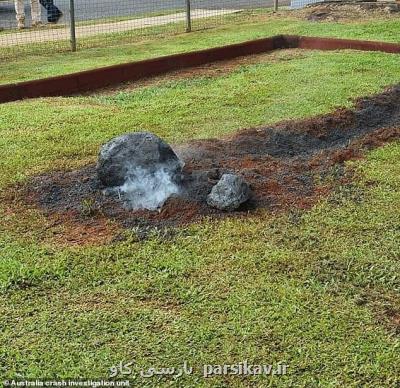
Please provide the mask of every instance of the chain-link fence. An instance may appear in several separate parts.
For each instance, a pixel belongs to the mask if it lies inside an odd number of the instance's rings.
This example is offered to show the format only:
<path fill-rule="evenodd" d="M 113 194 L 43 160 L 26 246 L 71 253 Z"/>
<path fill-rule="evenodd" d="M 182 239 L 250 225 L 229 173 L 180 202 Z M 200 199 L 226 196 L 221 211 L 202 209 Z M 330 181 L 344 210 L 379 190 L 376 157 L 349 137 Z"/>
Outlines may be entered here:
<path fill-rule="evenodd" d="M 0 57 L 19 55 L 23 52 L 30 51 L 51 53 L 55 51 L 73 50 L 88 47 L 103 46 L 116 43 L 131 42 L 133 38 L 151 34 L 180 33 L 186 31 L 192 31 L 215 26 L 252 10 L 263 10 L 276 6 L 278 0 L 223 0 L 219 1 L 205 0 L 47 0 L 0 0 Z M 290 0 L 281 0 L 280 4 L 289 5 Z"/>

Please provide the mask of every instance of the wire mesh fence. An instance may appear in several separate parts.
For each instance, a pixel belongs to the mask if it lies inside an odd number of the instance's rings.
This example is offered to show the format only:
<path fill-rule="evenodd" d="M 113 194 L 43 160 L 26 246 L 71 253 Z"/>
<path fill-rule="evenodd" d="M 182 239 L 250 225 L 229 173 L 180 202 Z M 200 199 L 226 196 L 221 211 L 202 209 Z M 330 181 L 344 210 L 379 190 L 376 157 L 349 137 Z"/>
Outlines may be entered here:
<path fill-rule="evenodd" d="M 73 50 L 82 48 L 124 43 L 145 35 L 168 33 L 172 34 L 212 27 L 223 23 L 247 10 L 261 10 L 273 7 L 277 0 L 224 0 L 218 1 L 204 0 L 54 0 L 0 0 L 0 57 L 14 56 L 24 52 L 30 51 L 51 53 L 55 51 Z"/>
<path fill-rule="evenodd" d="M 297 9 L 302 8 L 308 5 L 318 3 L 322 1 L 320 0 L 292 0 L 291 3 L 291 8 L 293 9 Z"/>

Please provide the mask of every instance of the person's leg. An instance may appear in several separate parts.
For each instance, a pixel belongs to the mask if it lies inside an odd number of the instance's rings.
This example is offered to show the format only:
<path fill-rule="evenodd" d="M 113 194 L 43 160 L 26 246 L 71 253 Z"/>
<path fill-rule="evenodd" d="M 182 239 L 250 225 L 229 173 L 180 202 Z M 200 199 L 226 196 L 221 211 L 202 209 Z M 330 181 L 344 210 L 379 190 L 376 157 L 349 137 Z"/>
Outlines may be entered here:
<path fill-rule="evenodd" d="M 32 26 L 36 26 L 40 24 L 41 22 L 41 11 L 40 7 L 39 0 L 31 0 L 31 4 L 32 22 Z"/>
<path fill-rule="evenodd" d="M 62 14 L 62 13 L 54 3 L 53 0 L 49 0 L 51 3 L 51 9 L 49 13 L 48 14 L 48 22 L 53 23 L 57 23 L 57 21 L 61 18 Z"/>
<path fill-rule="evenodd" d="M 49 23 L 53 23 L 58 21 L 58 19 L 62 16 L 62 12 L 55 6 L 53 0 L 39 0 L 43 7 L 46 9 L 47 13 L 47 19 Z"/>
<path fill-rule="evenodd" d="M 15 0 L 15 7 L 16 13 L 17 27 L 20 29 L 24 28 L 25 24 L 25 17 L 24 4 L 24 0 Z"/>

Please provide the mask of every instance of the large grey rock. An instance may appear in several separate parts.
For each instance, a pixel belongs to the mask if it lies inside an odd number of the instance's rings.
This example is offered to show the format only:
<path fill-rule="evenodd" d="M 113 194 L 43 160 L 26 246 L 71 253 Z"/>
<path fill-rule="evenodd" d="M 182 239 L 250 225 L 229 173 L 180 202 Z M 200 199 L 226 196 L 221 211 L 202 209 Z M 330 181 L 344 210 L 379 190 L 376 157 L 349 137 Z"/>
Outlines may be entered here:
<path fill-rule="evenodd" d="M 207 196 L 207 203 L 211 206 L 221 210 L 230 211 L 237 209 L 240 205 L 248 200 L 250 196 L 250 190 L 248 185 L 242 177 L 234 174 L 224 174 L 216 185 L 212 189 L 211 193 Z"/>
<path fill-rule="evenodd" d="M 137 132 L 126 134 L 115 138 L 102 146 L 99 154 L 97 168 L 98 177 L 104 186 L 109 187 L 114 187 L 123 185 L 129 179 L 136 179 L 131 175 L 138 171 L 145 171 L 149 174 L 155 173 L 161 168 L 166 173 L 170 175 L 172 179 L 179 179 L 182 171 L 183 164 L 169 145 L 157 136 L 148 132 Z"/>

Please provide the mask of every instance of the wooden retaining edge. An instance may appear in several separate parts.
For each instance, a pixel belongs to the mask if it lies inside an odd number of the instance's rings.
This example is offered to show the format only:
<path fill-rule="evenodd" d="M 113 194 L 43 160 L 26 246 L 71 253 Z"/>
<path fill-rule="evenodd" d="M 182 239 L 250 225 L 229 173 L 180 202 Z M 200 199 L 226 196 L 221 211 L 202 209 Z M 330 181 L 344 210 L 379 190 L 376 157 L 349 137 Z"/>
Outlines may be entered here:
<path fill-rule="evenodd" d="M 263 53 L 279 49 L 293 48 L 327 50 L 350 49 L 373 51 L 380 51 L 390 53 L 400 53 L 400 44 L 379 42 L 323 38 L 283 35 L 261 39 L 220 47 L 140 61 L 94 69 L 71 74 L 36 80 L 4 85 L 0 85 L 0 103 L 31 98 L 58 96 L 66 96 L 87 91 L 91 91 L 124 82 L 137 80 L 167 73 L 171 71 L 202 65 L 223 60 L 233 59 L 238 57 Z"/>
<path fill-rule="evenodd" d="M 351 40 L 328 38 L 320 38 L 299 36 L 298 39 L 298 43 L 297 47 L 301 49 L 333 50 L 338 50 L 349 49 L 367 51 L 378 51 L 388 53 L 400 53 L 400 44 L 382 42 L 368 41 Z"/>

